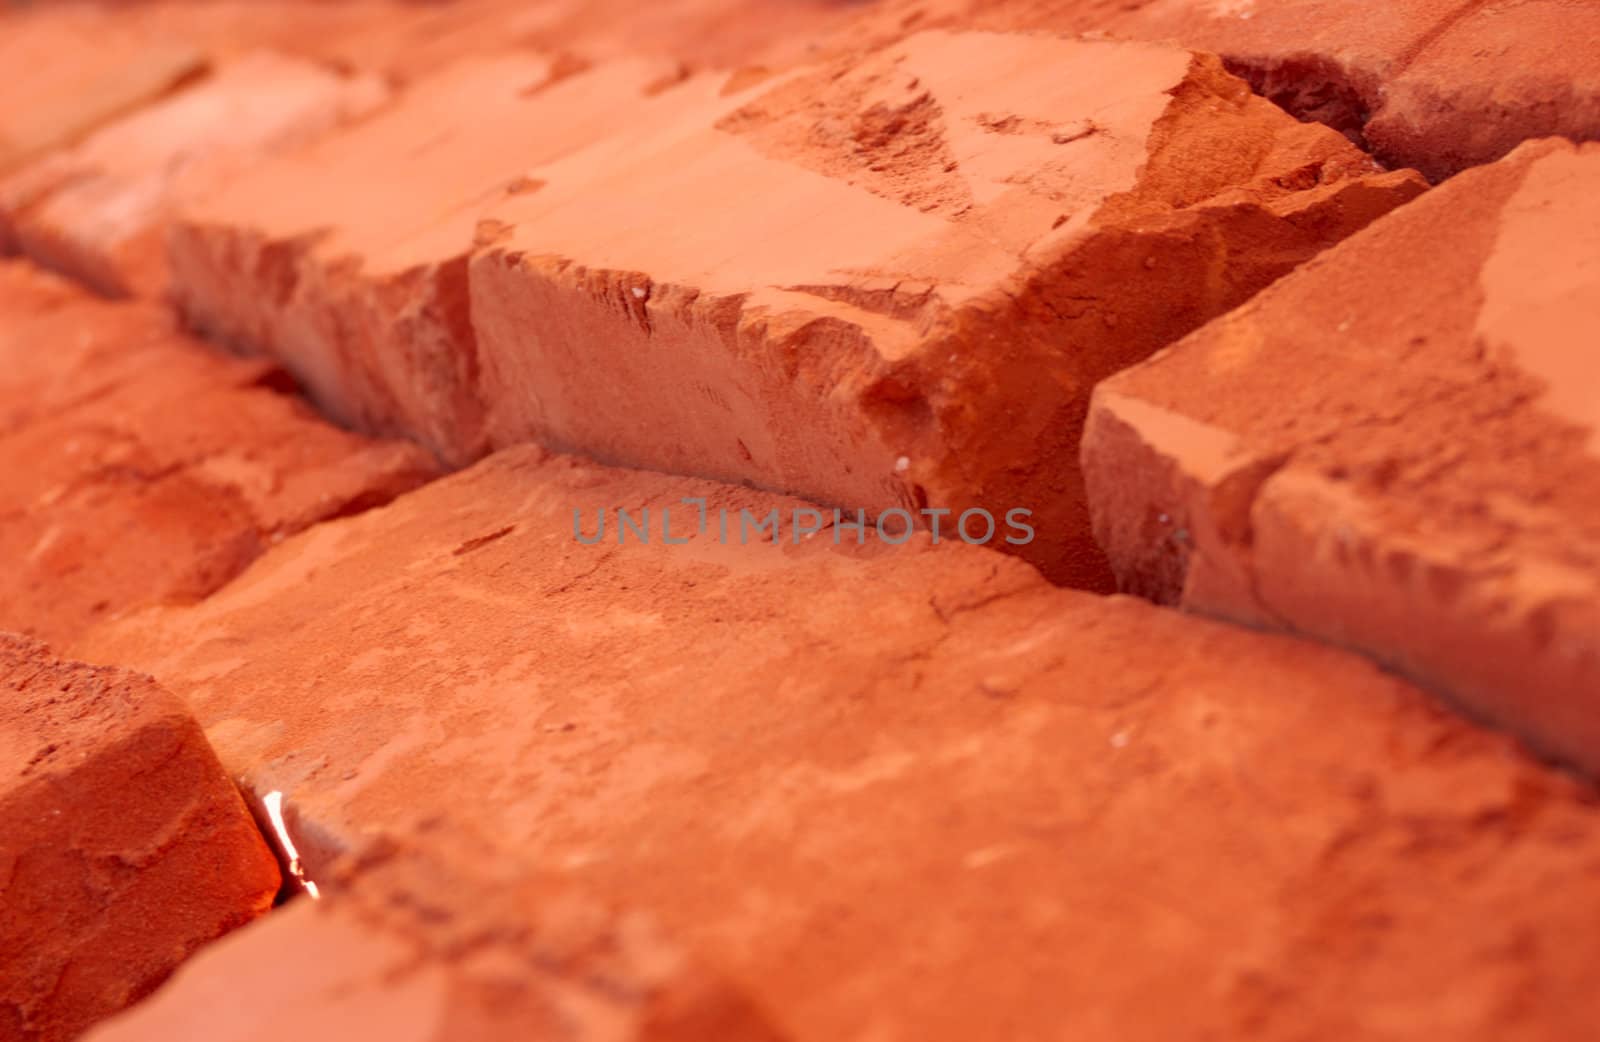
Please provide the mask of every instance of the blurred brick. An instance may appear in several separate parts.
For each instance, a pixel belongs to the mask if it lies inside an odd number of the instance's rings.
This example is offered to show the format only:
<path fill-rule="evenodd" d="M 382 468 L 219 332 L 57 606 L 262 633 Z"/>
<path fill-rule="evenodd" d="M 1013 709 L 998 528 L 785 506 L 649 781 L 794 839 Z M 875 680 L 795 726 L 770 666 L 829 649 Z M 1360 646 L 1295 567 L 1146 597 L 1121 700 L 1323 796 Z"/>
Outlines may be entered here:
<path fill-rule="evenodd" d="M 317 416 L 292 394 L 292 382 L 271 364 L 223 357 L 174 331 L 165 310 L 146 304 L 105 302 L 18 264 L 0 265 L 0 299 L 9 308 L 0 337 L 0 549 L 0 626 L 63 642 L 92 621 L 149 604 L 200 599 L 227 582 L 270 544 L 321 520 L 380 504 L 437 473 L 432 456 L 411 443 L 377 441 L 339 430 Z"/>
<path fill-rule="evenodd" d="M 185 44 L 124 29 L 124 23 L 112 14 L 89 5 L 54 4 L 8 15 L 0 33 L 0 68 L 7 72 L 0 80 L 0 176 L 53 149 L 70 144 L 96 127 L 158 97 L 206 68 L 205 55 Z M 0 234 L 0 250 L 8 245 Z"/>
<path fill-rule="evenodd" d="M 0 181 L 0 235 L 44 265 L 61 270 L 106 295 L 159 295 L 166 289 L 165 234 L 168 220 L 180 205 L 203 197 L 270 157 L 380 105 L 387 91 L 378 81 L 345 78 L 305 61 L 256 51 L 220 65 L 208 77 L 106 125 L 75 146 L 53 152 Z"/>

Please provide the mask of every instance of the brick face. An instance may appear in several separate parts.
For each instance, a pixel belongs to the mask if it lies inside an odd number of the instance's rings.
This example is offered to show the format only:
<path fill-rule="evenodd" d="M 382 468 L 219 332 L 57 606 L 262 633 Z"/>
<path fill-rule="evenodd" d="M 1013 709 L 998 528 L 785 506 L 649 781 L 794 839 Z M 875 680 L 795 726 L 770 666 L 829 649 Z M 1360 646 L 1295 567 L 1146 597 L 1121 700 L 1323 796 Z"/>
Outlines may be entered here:
<path fill-rule="evenodd" d="M 1594 1033 L 1599 910 L 1600 471 L 1596 467 L 1600 143 L 1599 84 L 1589 0 L 658 0 L 181 0 L 0 4 L 0 254 L 0 348 L 0 1042 L 557 1039 L 572 1042 L 1174 1042 L 1571 1042 Z"/>
<path fill-rule="evenodd" d="M 10 1042 L 54 1042 L 74 1038 L 91 1023 L 149 994 L 191 951 L 267 911 L 280 884 L 277 863 L 192 716 L 148 677 L 56 659 L 43 644 L 0 633 L 0 974 L 0 1038 Z"/>
<path fill-rule="evenodd" d="M 205 196 L 275 153 L 315 139 L 320 133 L 366 114 L 383 102 L 387 90 L 375 79 L 343 77 L 309 62 L 259 52 L 218 64 L 205 78 L 103 126 L 72 147 L 55 151 L 0 181 L 0 235 L 43 265 L 60 270 L 109 296 L 160 296 L 166 289 L 165 235 L 168 222 L 183 205 Z"/>
<path fill-rule="evenodd" d="M 1125 587 L 1254 625 L 1287 628 L 1362 649 L 1457 698 L 1475 713 L 1518 731 L 1541 748 L 1592 769 L 1600 762 L 1592 696 L 1600 679 L 1597 499 L 1593 349 L 1600 285 L 1591 261 L 1600 241 L 1591 188 L 1600 182 L 1598 146 L 1541 141 L 1458 178 L 1427 199 L 1396 213 L 1156 360 L 1110 380 L 1098 390 L 1084 452 L 1097 530 Z"/>
<path fill-rule="evenodd" d="M 437 466 L 424 450 L 407 443 L 373 441 L 330 427 L 280 386 L 288 380 L 273 365 L 218 356 L 176 331 L 164 310 L 149 305 L 105 303 L 18 264 L 0 265 L 0 298 L 5 301 L 7 322 L 0 339 L 6 374 L 0 378 L 0 557 L 9 563 L 0 576 L 0 626 L 60 642 L 98 620 L 147 605 L 201 598 L 226 583 L 272 542 L 328 517 L 378 504 L 432 476 Z"/>
<path fill-rule="evenodd" d="M 1570 0 L 1483 2 L 1476 0 L 1414 0 L 1381 4 L 1353 0 L 1014 0 L 893 0 L 865 8 L 855 23 L 829 39 L 843 49 L 862 39 L 889 40 L 903 36 L 907 26 L 1029 30 L 1169 41 L 1219 55 L 1260 93 L 1300 118 L 1324 123 L 1349 135 L 1388 166 L 1416 168 L 1435 181 L 1500 158 L 1524 141 L 1557 135 L 1580 141 L 1600 139 L 1600 61 L 1593 48 L 1575 45 L 1600 33 L 1600 7 Z"/>
<path fill-rule="evenodd" d="M 190 210 L 174 229 L 171 245 L 175 296 L 186 318 L 212 337 L 283 360 L 331 416 L 358 429 L 415 437 L 455 464 L 473 459 L 483 448 L 474 333 L 467 315 L 466 263 L 480 212 L 510 191 L 532 190 L 526 170 L 615 129 L 615 114 L 639 102 L 646 87 L 672 70 L 663 63 L 635 60 L 577 74 L 546 58 L 524 53 L 461 62 L 413 86 L 390 108 L 351 130 L 258 170 Z"/>
<path fill-rule="evenodd" d="M 1513 1025 L 1531 1038 L 1565 1039 L 1592 1015 L 1592 939 L 1563 925 L 1595 899 L 1594 809 L 1580 789 L 1354 655 L 1117 599 L 1052 588 L 1016 558 L 923 535 L 899 548 L 828 531 L 800 541 L 720 541 L 718 511 L 788 512 L 800 503 L 707 482 L 604 468 L 519 447 L 390 504 L 289 540 L 204 605 L 143 615 L 93 633 L 80 651 L 149 668 L 189 699 L 251 791 L 286 793 L 313 879 L 366 832 L 438 813 L 468 823 L 602 898 L 635 904 L 718 968 L 792 1039 L 933 1039 L 1005 1036 L 1165 1040 L 1179 1020 L 1197 1035 L 1275 1039 L 1384 1037 L 1498 1039 Z M 585 545 L 572 538 L 573 508 L 592 535 L 597 508 L 650 511 L 653 541 Z M 659 541 L 662 509 L 686 539 L 704 497 L 708 529 L 678 546 Z M 1389 1010 L 1411 1011 L 1416 1028 L 1392 1026 Z"/>
<path fill-rule="evenodd" d="M 155 999 L 87 1036 L 90 1042 L 127 1042 L 181 1038 L 248 1039 L 290 1036 L 312 1042 L 342 1042 L 356 1036 L 455 1042 L 464 1039 L 569 1042 L 777 1042 L 780 1037 L 753 1006 L 640 911 L 587 895 L 581 885 L 528 865 L 513 852 L 485 842 L 460 827 L 436 821 L 368 842 L 360 854 L 343 862 L 320 902 L 303 900 L 200 955 Z"/>
<path fill-rule="evenodd" d="M 1110 575 L 1090 535 L 1075 458 L 1087 392 L 1096 380 L 1158 349 L 1421 189 L 1414 175 L 1379 172 L 1335 133 L 1289 120 L 1208 61 L 1170 47 L 931 32 L 841 66 L 732 98 L 694 81 L 662 96 L 648 118 L 664 130 L 630 145 L 598 149 L 531 174 L 543 187 L 493 209 L 469 277 L 489 440 L 501 446 L 530 438 L 616 462 L 753 483 L 849 508 L 1033 510 L 1041 535 L 1021 553 L 1058 582 L 1105 589 Z M 745 185 L 735 199 L 715 186 Z"/>

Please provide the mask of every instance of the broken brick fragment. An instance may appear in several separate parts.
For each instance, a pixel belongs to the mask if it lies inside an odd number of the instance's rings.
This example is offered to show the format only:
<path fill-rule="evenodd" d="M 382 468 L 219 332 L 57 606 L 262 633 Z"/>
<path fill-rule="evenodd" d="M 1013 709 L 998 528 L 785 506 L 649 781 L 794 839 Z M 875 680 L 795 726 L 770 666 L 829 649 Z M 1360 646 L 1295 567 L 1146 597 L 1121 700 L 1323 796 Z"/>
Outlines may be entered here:
<path fill-rule="evenodd" d="M 63 1042 L 150 992 L 192 951 L 267 911 L 280 885 L 277 863 L 196 722 L 181 703 L 145 676 L 58 660 L 40 643 L 0 632 L 0 1038 L 8 1042 Z"/>
<path fill-rule="evenodd" d="M 1106 589 L 1111 576 L 1090 534 L 1076 457 L 1088 393 L 1093 384 L 1239 303 L 1304 260 L 1422 190 L 1415 173 L 1384 173 L 1328 128 L 1300 124 L 1252 94 L 1214 59 L 1167 46 L 1000 34 L 928 32 L 869 55 L 729 96 L 719 80 L 698 78 L 663 93 L 640 115 L 653 129 L 532 171 L 540 190 L 509 198 L 492 210 L 469 279 L 488 440 L 498 446 L 531 439 L 612 462 L 752 483 L 850 509 L 1033 511 L 1038 537 L 1017 551 L 1059 582 Z"/>
<path fill-rule="evenodd" d="M 1600 1016 L 1592 980 L 1600 939 L 1569 924 L 1600 913 L 1600 809 L 1582 787 L 1357 656 L 1287 637 L 1263 635 L 1139 602 L 1054 588 L 1017 558 L 920 533 L 900 546 L 838 528 L 740 542 L 737 517 L 804 510 L 808 504 L 734 486 L 600 466 L 520 446 L 357 517 L 321 525 L 280 545 L 204 604 L 121 619 L 84 636 L 81 653 L 147 667 L 189 700 L 250 792 L 280 791 L 313 879 L 369 832 L 440 814 L 468 825 L 591 894 L 650 913 L 798 1042 L 939 1042 L 1000 1037 L 1166 1042 L 1179 1037 L 1487 1042 L 1571 1042 Z M 616 531 L 617 510 L 648 519 L 649 544 Z M 603 507 L 611 525 L 594 546 L 574 538 L 574 509 L 589 536 Z"/>
<path fill-rule="evenodd" d="M 258 51 L 219 65 L 211 75 L 104 126 L 73 147 L 52 152 L 0 181 L 0 237 L 45 265 L 67 273 L 104 294 L 158 296 L 166 288 L 165 235 L 167 220 L 184 201 L 200 198 L 279 151 L 315 138 L 319 133 L 367 112 L 382 102 L 386 91 L 376 79 L 348 79 L 303 60 Z"/>
<path fill-rule="evenodd" d="M 461 829 L 430 824 L 366 842 L 359 854 L 341 862 L 321 901 L 300 900 L 193 959 L 155 998 L 88 1035 L 88 1042 L 137 1042 L 186 1038 L 241 1041 L 292 1038 L 310 1042 L 345 1042 L 357 1036 L 435 1042 L 776 1042 L 779 1038 L 753 1007 L 665 933 L 650 915 L 591 897 L 559 874 L 531 870 L 515 853 L 473 839 Z"/>
<path fill-rule="evenodd" d="M 257 171 L 192 209 L 175 225 L 171 246 L 175 298 L 187 318 L 210 336 L 281 359 L 334 418 L 370 432 L 411 434 L 453 462 L 470 460 L 482 452 L 481 409 L 476 396 L 477 361 L 467 310 L 466 268 L 479 213 L 508 192 L 536 191 L 525 170 L 615 130 L 614 114 L 631 106 L 667 70 L 658 63 L 629 61 L 580 72 L 528 53 L 463 62 L 410 88 L 389 110 Z"/>
<path fill-rule="evenodd" d="M 1600 145 L 1547 141 L 1524 145 L 1503 161 L 1463 173 L 1147 363 L 1110 380 L 1097 391 L 1083 453 L 1096 529 L 1124 589 L 1257 626 L 1292 630 L 1367 652 L 1563 759 L 1600 771 L 1600 418 L 1600 266 Z"/>
<path fill-rule="evenodd" d="M 0 561 L 0 626 L 59 642 L 93 621 L 147 604 L 198 599 L 225 584 L 268 545 L 321 520 L 377 505 L 435 475 L 437 463 L 411 442 L 380 442 L 332 427 L 289 391 L 293 384 L 272 364 L 224 357 L 176 332 L 165 310 L 150 304 L 104 302 L 16 262 L 0 264 L 0 300 L 8 308 L 0 339 Z"/>

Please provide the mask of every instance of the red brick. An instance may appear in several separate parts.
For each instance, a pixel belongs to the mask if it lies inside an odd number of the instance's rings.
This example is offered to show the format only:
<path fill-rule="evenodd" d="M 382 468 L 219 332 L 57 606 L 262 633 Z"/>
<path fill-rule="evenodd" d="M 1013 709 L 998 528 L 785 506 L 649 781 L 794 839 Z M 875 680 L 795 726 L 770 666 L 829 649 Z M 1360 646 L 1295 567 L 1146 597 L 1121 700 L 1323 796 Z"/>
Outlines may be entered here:
<path fill-rule="evenodd" d="M 0 83 L 0 176 L 55 148 L 72 143 L 99 125 L 164 94 L 186 78 L 204 70 L 205 56 L 184 43 L 126 30 L 118 19 L 89 5 L 47 5 L 36 10 L 8 14 L 0 40 L 0 68 L 9 72 Z M 0 234 L 0 251 L 8 245 Z"/>
<path fill-rule="evenodd" d="M 1442 178 L 1473 165 L 1499 159 L 1523 141 L 1559 135 L 1580 141 L 1600 141 L 1600 51 L 1592 44 L 1600 38 L 1600 6 L 1556 0 L 1533 0 L 1529 2 L 1463 5 L 1461 15 L 1407 56 L 1404 72 L 1388 81 L 1365 132 L 1371 148 L 1388 160 L 1417 166 L 1431 177 Z"/>
<path fill-rule="evenodd" d="M 649 912 L 798 1042 L 1060 1037 L 1137 1042 L 1190 1038 L 1570 1041 L 1600 1014 L 1591 980 L 1600 941 L 1570 925 L 1600 912 L 1600 812 L 1585 791 L 1352 654 L 1206 621 L 1139 602 L 1053 588 L 1016 558 L 923 535 L 902 547 L 813 539 L 720 543 L 717 510 L 790 511 L 798 502 L 696 480 L 603 468 L 514 448 L 360 517 L 322 525 L 278 547 L 205 604 L 132 617 L 88 636 L 81 653 L 149 668 L 192 703 L 251 792 L 283 791 L 313 879 L 368 830 L 446 814 L 595 895 Z M 650 509 L 652 541 L 593 545 L 574 541 L 572 510 L 592 533 L 597 508 Z M 660 543 L 661 511 L 686 538 L 703 495 L 711 525 L 683 546 Z"/>
<path fill-rule="evenodd" d="M 1293 121 L 1204 57 L 1166 46 L 1075 41 L 1042 36 L 926 33 L 871 55 L 728 97 L 720 79 L 697 79 L 664 94 L 639 117 L 656 128 L 531 172 L 539 187 L 492 210 L 469 278 L 489 442 L 499 446 L 531 439 L 625 464 L 748 482 L 851 508 L 1033 510 L 1039 538 L 1020 551 L 1055 580 L 1105 589 L 1110 573 L 1091 536 L 1075 458 L 1089 387 L 1224 311 L 1326 246 L 1421 190 L 1415 174 L 1381 172 L 1334 132 Z"/>
<path fill-rule="evenodd" d="M 1530 143 L 1497 164 L 1466 172 L 1424 199 L 1397 212 L 1149 363 L 1116 377 L 1098 389 L 1084 452 L 1096 528 L 1126 589 L 1254 625 L 1295 630 L 1368 652 L 1553 753 L 1596 770 L 1600 764 L 1600 463 L 1596 457 L 1600 268 L 1600 145 Z"/>
<path fill-rule="evenodd" d="M 1263 93 L 1303 118 L 1320 120 L 1347 132 L 1391 166 L 1417 168 L 1436 181 L 1473 165 L 1495 161 L 1523 141 L 1556 134 L 1583 141 L 1600 138 L 1600 51 L 1580 43 L 1600 38 L 1600 6 L 1568 0 L 1489 2 L 1462 0 L 1405 0 L 1378 4 L 1359 0 L 1147 0 L 907 0 L 868 7 L 857 25 L 837 35 L 835 47 L 852 39 L 893 37 L 905 24 L 1044 28 L 1064 32 L 1090 32 L 1137 39 L 1174 39 L 1184 45 L 1217 53 Z"/>
<path fill-rule="evenodd" d="M 20 260 L 0 260 L 0 437 L 100 395 L 146 370 L 175 332 L 171 317 L 160 309 L 101 306 L 86 299 L 83 289 Z"/>
<path fill-rule="evenodd" d="M 521 54 L 460 64 L 414 87 L 389 111 L 277 163 L 270 163 L 189 213 L 175 228 L 171 249 L 177 300 L 189 318 L 213 336 L 281 358 L 334 418 L 366 430 L 414 435 L 454 462 L 471 458 L 481 450 L 481 410 L 475 396 L 476 359 L 467 318 L 466 262 L 479 212 L 508 191 L 525 189 L 524 169 L 606 134 L 668 67 L 629 61 L 576 75 L 538 56 Z"/>
<path fill-rule="evenodd" d="M 202 197 L 277 152 L 303 142 L 382 103 L 386 90 L 375 80 L 350 80 L 305 61 L 258 51 L 224 63 L 205 79 L 104 126 L 73 147 L 56 151 L 0 181 L 0 234 L 41 263 L 68 273 L 106 295 L 159 295 L 166 287 L 164 242 L 167 220 L 182 203 Z"/>
<path fill-rule="evenodd" d="M 523 869 L 513 853 L 464 839 L 458 830 L 432 827 L 402 841 L 380 839 L 340 867 L 338 880 L 320 902 L 300 901 L 196 957 L 156 998 L 88 1035 L 89 1042 L 294 1038 L 306 1042 L 351 1042 L 355 1039 L 522 1042 L 775 1042 L 778 1038 L 751 1006 L 674 942 L 646 914 L 588 897 L 568 880 Z"/>
<path fill-rule="evenodd" d="M 8 1042 L 62 1042 L 153 990 L 189 952 L 268 910 L 279 887 L 278 865 L 195 721 L 179 702 L 144 676 L 56 660 L 43 645 L 0 632 L 0 910 L 0 1038 Z"/>
<path fill-rule="evenodd" d="M 1557 0 L 1533 0 L 1514 4 L 1419 0 L 1377 8 L 1360 0 L 1232 0 L 1214 5 L 1211 17 L 1195 17 L 1192 4 L 1166 0 L 1113 23 L 1113 31 L 1170 34 L 1220 53 L 1272 98 L 1312 118 L 1334 118 L 1359 133 L 1369 148 L 1390 164 L 1414 167 L 1435 179 L 1502 157 L 1523 140 L 1560 134 L 1582 140 L 1600 138 L 1600 54 L 1573 42 L 1600 37 L 1600 7 Z"/>
<path fill-rule="evenodd" d="M 381 73 L 402 83 L 430 76 L 466 57 L 493 55 L 516 47 L 533 47 L 587 61 L 647 56 L 702 67 L 785 66 L 810 55 L 821 35 L 849 24 L 858 7 L 835 0 L 721 0 L 662 0 L 644 5 L 632 0 L 451 0 L 447 3 L 419 3 L 414 0 L 278 0 L 268 5 L 255 0 L 143 0 L 120 13 L 145 31 L 167 38 L 188 40 L 219 56 L 263 46 L 345 67 Z"/>
<path fill-rule="evenodd" d="M 223 357 L 173 331 L 165 311 L 150 305 L 105 303 L 13 263 L 0 268 L 0 296 L 8 310 L 0 350 L 0 508 L 0 626 L 61 642 L 94 620 L 156 602 L 196 600 L 221 586 L 271 543 L 324 519 L 378 504 L 434 475 L 437 465 L 425 451 L 409 443 L 375 441 L 331 427 L 282 386 L 289 381 L 271 365 Z"/>

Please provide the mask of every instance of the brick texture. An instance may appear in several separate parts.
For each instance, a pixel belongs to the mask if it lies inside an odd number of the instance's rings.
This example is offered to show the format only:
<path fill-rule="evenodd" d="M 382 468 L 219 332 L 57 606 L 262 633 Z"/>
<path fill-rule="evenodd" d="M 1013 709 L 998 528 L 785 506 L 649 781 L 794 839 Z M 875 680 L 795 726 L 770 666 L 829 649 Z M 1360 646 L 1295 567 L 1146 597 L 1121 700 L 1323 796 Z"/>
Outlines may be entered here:
<path fill-rule="evenodd" d="M 39 643 L 0 632 L 0 1038 L 8 1042 L 65 1042 L 101 1018 L 146 995 L 196 948 L 266 912 L 279 887 L 279 867 L 196 722 L 183 705 L 144 676 L 59 660 Z"/>

